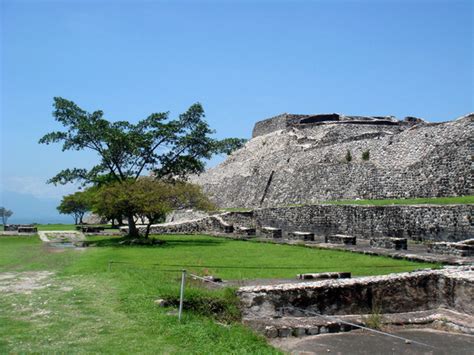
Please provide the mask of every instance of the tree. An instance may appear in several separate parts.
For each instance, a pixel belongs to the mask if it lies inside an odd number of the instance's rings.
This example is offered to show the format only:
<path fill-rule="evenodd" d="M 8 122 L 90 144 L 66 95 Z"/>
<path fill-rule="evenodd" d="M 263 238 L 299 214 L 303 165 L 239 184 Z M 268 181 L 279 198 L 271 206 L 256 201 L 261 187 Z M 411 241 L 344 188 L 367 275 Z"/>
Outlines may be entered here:
<path fill-rule="evenodd" d="M 211 158 L 213 154 L 229 153 L 242 146 L 245 140 L 234 138 L 217 140 L 210 137 L 214 132 L 207 124 L 202 106 L 198 103 L 194 104 L 176 119 L 170 120 L 168 112 L 154 113 L 135 124 L 125 121 L 111 122 L 104 118 L 102 110 L 88 113 L 71 101 L 56 96 L 54 104 L 53 116 L 67 130 L 48 133 L 39 140 L 40 144 L 62 143 L 62 150 L 93 150 L 100 158 L 100 162 L 90 169 L 76 168 L 62 170 L 47 182 L 55 184 L 64 184 L 80 180 L 84 184 L 97 184 L 106 180 L 108 185 L 112 182 L 124 183 L 130 180 L 137 180 L 144 172 L 149 171 L 158 179 L 183 179 L 188 175 L 202 172 L 205 166 L 203 160 Z M 126 215 L 130 236 L 138 236 L 133 215 Z"/>
<path fill-rule="evenodd" d="M 5 226 L 7 223 L 8 218 L 12 216 L 13 214 L 13 212 L 12 211 L 7 209 L 4 207 L 0 207 L 0 216 L 2 219 L 2 224 Z"/>
<path fill-rule="evenodd" d="M 91 195 L 84 191 L 82 192 L 80 191 L 73 194 L 67 195 L 63 197 L 61 202 L 57 209 L 61 214 L 69 214 L 73 216 L 76 225 L 83 223 L 83 218 L 86 213 L 91 210 Z"/>
<path fill-rule="evenodd" d="M 176 209 L 191 208 L 203 210 L 209 210 L 214 209 L 213 205 L 203 193 L 200 187 L 196 185 L 181 181 L 168 181 L 158 180 L 148 177 L 143 177 L 137 180 L 129 180 L 125 182 L 116 182 L 111 184 L 105 185 L 99 189 L 95 195 L 94 204 L 95 211 L 101 215 L 133 215 L 135 219 L 139 218 L 147 222 L 147 227 L 144 234 L 145 239 L 148 237 L 151 225 L 165 220 L 166 214 Z"/>

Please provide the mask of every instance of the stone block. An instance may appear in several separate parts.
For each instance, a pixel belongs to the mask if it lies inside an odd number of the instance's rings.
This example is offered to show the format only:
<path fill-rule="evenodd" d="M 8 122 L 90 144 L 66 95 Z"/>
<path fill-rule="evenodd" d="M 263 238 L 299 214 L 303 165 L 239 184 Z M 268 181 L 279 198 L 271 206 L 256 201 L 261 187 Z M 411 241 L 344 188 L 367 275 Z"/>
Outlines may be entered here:
<path fill-rule="evenodd" d="M 298 328 L 294 328 L 292 334 L 294 335 L 292 336 L 298 337 L 305 336 L 306 334 L 306 328 L 302 327 L 296 327 Z"/>
<path fill-rule="evenodd" d="M 356 237 L 352 236 L 339 234 L 335 234 L 335 235 L 326 236 L 325 238 L 325 242 L 327 243 L 334 244 L 356 245 Z"/>
<path fill-rule="evenodd" d="M 307 280 L 305 279 L 334 279 L 347 278 L 351 278 L 351 273 L 349 272 L 328 272 L 326 273 L 314 273 L 298 274 L 296 278 L 301 279 Z"/>
<path fill-rule="evenodd" d="M 264 330 L 264 333 L 267 338 L 274 338 L 278 337 L 278 329 L 276 327 L 272 326 L 266 326 Z"/>
<path fill-rule="evenodd" d="M 290 328 L 286 327 L 282 327 L 278 329 L 278 336 L 281 337 L 288 337 L 290 336 L 292 332 Z"/>
<path fill-rule="evenodd" d="M 105 230 L 105 228 L 104 227 L 96 226 L 76 226 L 76 229 L 82 232 L 83 233 L 99 233 Z"/>
<path fill-rule="evenodd" d="M 4 226 L 4 231 L 18 231 L 19 228 L 32 228 L 36 227 L 32 224 L 8 224 Z"/>
<path fill-rule="evenodd" d="M 17 233 L 37 233 L 37 227 L 25 227 L 21 226 L 23 227 L 18 227 L 17 231 L 19 232 Z"/>
<path fill-rule="evenodd" d="M 234 231 L 234 226 L 232 225 L 222 225 L 223 232 L 226 233 L 233 233 Z"/>
<path fill-rule="evenodd" d="M 380 237 L 378 238 L 371 238 L 370 240 L 370 244 L 372 247 L 389 249 L 402 250 L 407 250 L 407 240 L 408 239 L 404 238 Z"/>
<path fill-rule="evenodd" d="M 261 229 L 261 233 L 264 237 L 269 238 L 278 239 L 282 238 L 282 230 L 278 228 L 268 227 L 262 227 Z"/>
<path fill-rule="evenodd" d="M 440 242 L 432 243 L 428 244 L 428 252 L 431 253 L 459 256 L 462 257 L 474 256 L 474 246 L 472 243 L 473 239 L 468 240 L 455 243 L 445 242 Z"/>
<path fill-rule="evenodd" d="M 310 241 L 314 241 L 314 233 L 308 232 L 304 232 L 297 231 L 293 232 L 289 232 L 288 235 L 288 239 L 297 240 Z"/>
<path fill-rule="evenodd" d="M 307 329 L 307 334 L 310 335 L 315 335 L 319 334 L 319 327 L 317 326 L 312 326 Z"/>
<path fill-rule="evenodd" d="M 236 227 L 235 230 L 236 233 L 240 234 L 249 235 L 247 236 L 252 236 L 256 235 L 256 230 L 255 228 L 247 227 Z"/>

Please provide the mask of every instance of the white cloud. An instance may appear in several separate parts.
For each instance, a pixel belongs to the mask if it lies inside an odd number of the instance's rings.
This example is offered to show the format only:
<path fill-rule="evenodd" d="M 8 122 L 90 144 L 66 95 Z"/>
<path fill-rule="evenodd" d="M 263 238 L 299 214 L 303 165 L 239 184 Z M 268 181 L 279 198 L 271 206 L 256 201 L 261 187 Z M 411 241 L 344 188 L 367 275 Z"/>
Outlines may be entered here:
<path fill-rule="evenodd" d="M 61 185 L 54 186 L 56 185 L 46 183 L 47 178 L 42 177 L 24 176 L 10 176 L 2 178 L 1 190 L 8 191 L 27 195 L 31 195 L 39 199 L 58 199 L 65 195 L 78 191 L 79 185 L 75 184 Z"/>

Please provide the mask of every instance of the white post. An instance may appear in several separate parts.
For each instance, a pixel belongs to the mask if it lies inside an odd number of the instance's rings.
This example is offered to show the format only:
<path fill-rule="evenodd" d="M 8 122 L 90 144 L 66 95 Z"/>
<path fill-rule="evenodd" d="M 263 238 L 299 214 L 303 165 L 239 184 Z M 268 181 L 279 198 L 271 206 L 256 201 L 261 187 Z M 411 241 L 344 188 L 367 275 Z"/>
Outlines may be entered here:
<path fill-rule="evenodd" d="M 186 270 L 182 270 L 181 286 L 180 291 L 180 295 L 179 310 L 178 317 L 179 321 L 181 321 L 183 305 L 184 297 L 184 293 L 186 274 Z"/>

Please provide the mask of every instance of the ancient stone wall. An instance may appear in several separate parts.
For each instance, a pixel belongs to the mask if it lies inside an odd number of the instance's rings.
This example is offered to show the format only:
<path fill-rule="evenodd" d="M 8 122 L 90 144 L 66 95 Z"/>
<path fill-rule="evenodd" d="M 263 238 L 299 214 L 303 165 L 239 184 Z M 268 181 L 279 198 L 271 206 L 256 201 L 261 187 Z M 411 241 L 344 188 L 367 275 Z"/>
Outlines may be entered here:
<path fill-rule="evenodd" d="M 243 148 L 233 153 L 225 162 L 197 177 L 193 177 L 192 181 L 201 185 L 215 203 L 222 207 L 268 207 L 295 204 L 305 204 L 338 199 L 369 199 L 473 195 L 474 115 L 470 115 L 447 123 L 411 125 L 407 124 L 381 125 L 375 124 L 349 124 L 342 122 L 283 126 L 289 121 L 287 117 L 257 123 L 255 135 Z M 346 159 L 349 151 L 350 159 Z"/>
<path fill-rule="evenodd" d="M 254 217 L 257 227 L 266 226 L 281 228 L 285 237 L 289 232 L 298 231 L 312 232 L 316 235 L 324 236 L 334 234 L 348 234 L 359 238 L 386 237 L 408 238 L 414 240 L 447 241 L 458 241 L 474 238 L 474 205 L 428 205 L 406 206 L 399 205 L 379 206 L 347 205 L 312 205 L 296 207 L 286 207 L 258 209 L 254 211 Z"/>
<path fill-rule="evenodd" d="M 284 129 L 288 126 L 292 119 L 301 118 L 309 116 L 310 115 L 302 115 L 286 114 L 286 113 L 268 119 L 257 122 L 254 127 L 252 134 L 252 137 L 256 137 L 280 130 Z"/>
<path fill-rule="evenodd" d="M 244 316 L 249 317 L 305 316 L 301 309 L 325 315 L 362 314 L 371 313 L 375 308 L 382 313 L 391 313 L 419 311 L 445 307 L 467 314 L 474 315 L 474 309 L 472 301 L 474 295 L 474 271 L 469 267 L 431 271 L 425 271 L 348 279 L 328 280 L 295 284 L 284 284 L 269 286 L 242 287 L 237 291 L 242 302 Z"/>

